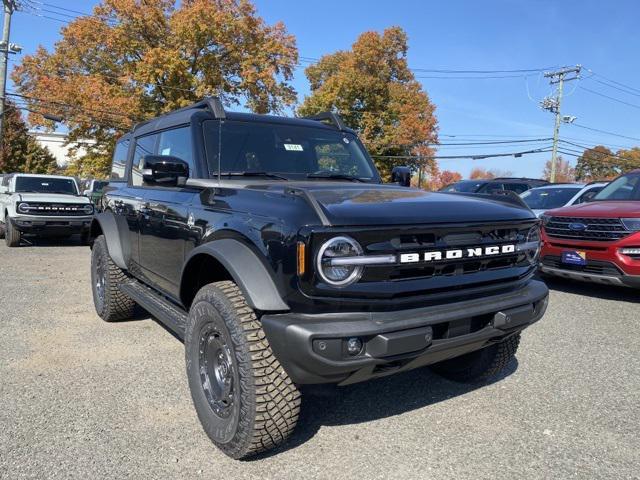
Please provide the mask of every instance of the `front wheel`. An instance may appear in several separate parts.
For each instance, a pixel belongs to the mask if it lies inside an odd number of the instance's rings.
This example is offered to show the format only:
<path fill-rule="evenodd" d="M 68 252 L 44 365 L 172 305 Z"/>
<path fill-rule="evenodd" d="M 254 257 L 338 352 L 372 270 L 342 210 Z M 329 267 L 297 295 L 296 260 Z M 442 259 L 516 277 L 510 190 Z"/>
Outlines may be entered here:
<path fill-rule="evenodd" d="M 434 364 L 430 368 L 438 374 L 448 379 L 459 382 L 466 383 L 472 383 L 485 381 L 496 375 L 506 367 L 517 352 L 520 340 L 520 334 L 519 333 L 509 337 L 498 343 L 470 353 Z"/>
<path fill-rule="evenodd" d="M 19 247 L 21 240 L 21 232 L 14 227 L 11 220 L 8 217 L 5 226 L 5 242 L 8 247 Z"/>
<path fill-rule="evenodd" d="M 298 419 L 300 407 L 300 393 L 274 355 L 259 321 L 254 312 L 247 304 L 240 289 L 231 281 L 222 281 L 205 286 L 197 293 L 190 310 L 185 335 L 185 353 L 187 374 L 191 393 L 196 411 L 205 431 L 215 445 L 231 458 L 242 459 L 272 449 L 285 441 L 294 429 Z"/>
<path fill-rule="evenodd" d="M 135 302 L 119 290 L 119 285 L 128 281 L 127 275 L 114 263 L 109 254 L 104 236 L 100 235 L 96 239 L 93 246 L 91 261 L 91 275 L 93 299 L 96 311 L 103 320 L 109 322 L 131 318 L 134 312 Z"/>

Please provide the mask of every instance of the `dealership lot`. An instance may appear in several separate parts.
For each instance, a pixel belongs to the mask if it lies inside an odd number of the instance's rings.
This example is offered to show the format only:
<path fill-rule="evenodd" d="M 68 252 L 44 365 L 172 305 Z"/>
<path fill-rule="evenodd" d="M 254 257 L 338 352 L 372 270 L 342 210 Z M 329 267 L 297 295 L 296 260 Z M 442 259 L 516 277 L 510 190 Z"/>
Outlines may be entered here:
<path fill-rule="evenodd" d="M 552 281 L 550 307 L 545 318 L 525 332 L 516 363 L 497 381 L 481 388 L 463 386 L 440 379 L 425 369 L 342 389 L 314 388 L 304 400 L 302 417 L 292 441 L 273 454 L 246 462 L 231 461 L 211 444 L 199 425 L 188 391 L 181 342 L 142 312 L 135 321 L 106 325 L 94 313 L 89 282 L 89 249 L 73 242 L 50 243 L 11 249 L 0 244 L 0 426 L 0 478 L 343 478 L 639 478 L 640 359 L 639 292 Z"/>

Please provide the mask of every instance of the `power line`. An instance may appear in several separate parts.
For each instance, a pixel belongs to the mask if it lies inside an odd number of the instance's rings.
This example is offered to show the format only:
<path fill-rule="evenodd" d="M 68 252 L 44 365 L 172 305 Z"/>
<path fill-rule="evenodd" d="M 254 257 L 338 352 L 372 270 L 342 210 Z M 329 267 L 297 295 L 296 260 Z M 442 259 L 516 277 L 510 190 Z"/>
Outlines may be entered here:
<path fill-rule="evenodd" d="M 619 87 L 614 85 L 607 82 L 592 78 L 592 81 L 594 81 L 610 88 L 612 88 L 630 95 L 640 97 L 640 93 L 636 93 L 629 91 L 624 88 Z"/>
<path fill-rule="evenodd" d="M 572 125 L 581 128 L 605 134 L 622 138 L 624 138 L 636 141 L 640 141 L 640 138 L 628 136 L 623 135 L 594 128 L 574 123 L 570 124 Z"/>
<path fill-rule="evenodd" d="M 611 100 L 634 108 L 640 109 L 640 105 L 633 104 L 610 96 L 590 89 L 582 86 L 579 86 L 580 89 L 591 93 Z"/>
<path fill-rule="evenodd" d="M 593 75 L 601 78 L 607 81 L 617 85 L 624 88 L 640 93 L 640 89 L 626 85 L 622 83 L 609 78 L 597 73 L 593 72 L 590 69 L 590 71 Z"/>
<path fill-rule="evenodd" d="M 542 148 L 525 151 L 502 153 L 476 154 L 447 156 L 428 156 L 406 155 L 370 155 L 374 158 L 401 159 L 422 159 L 426 158 L 431 159 L 468 159 L 477 160 L 498 157 L 505 157 L 509 156 L 518 157 L 529 154 L 550 152 L 550 146 L 546 149 Z"/>

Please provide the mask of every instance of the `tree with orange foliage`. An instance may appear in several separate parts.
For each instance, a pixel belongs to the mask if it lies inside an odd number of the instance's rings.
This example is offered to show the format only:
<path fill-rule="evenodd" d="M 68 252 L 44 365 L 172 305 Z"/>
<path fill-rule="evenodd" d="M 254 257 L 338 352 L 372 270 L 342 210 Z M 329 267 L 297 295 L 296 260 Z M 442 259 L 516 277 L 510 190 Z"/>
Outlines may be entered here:
<path fill-rule="evenodd" d="M 479 167 L 475 167 L 470 171 L 469 179 L 491 179 L 499 177 L 509 177 L 513 176 L 513 172 L 509 171 L 493 170 L 489 170 Z"/>
<path fill-rule="evenodd" d="M 570 183 L 576 181 L 576 172 L 574 168 L 570 165 L 568 161 L 564 160 L 560 155 L 556 160 L 556 165 L 555 182 L 560 183 Z M 546 162 L 543 172 L 543 179 L 550 180 L 551 174 L 551 160 Z"/>
<path fill-rule="evenodd" d="M 435 108 L 409 68 L 407 62 L 407 34 L 399 27 L 391 27 L 381 33 L 369 31 L 361 34 L 349 50 L 323 56 L 318 63 L 308 67 L 305 71 L 311 85 L 311 95 L 305 98 L 298 112 L 302 115 L 310 115 L 325 111 L 335 111 L 343 117 L 347 125 L 357 130 L 364 143 L 373 156 L 384 178 L 389 178 L 392 166 L 406 164 L 428 171 L 434 163 L 432 146 L 437 143 L 437 120 L 434 113 Z M 422 157 L 411 161 L 394 158 L 384 158 L 384 156 L 409 156 L 414 155 Z"/>
<path fill-rule="evenodd" d="M 290 84 L 298 57 L 295 38 L 287 32 L 283 24 L 267 25 L 258 15 L 250 0 L 182 0 L 177 7 L 175 0 L 103 0 L 90 15 L 77 18 L 62 29 L 62 39 L 56 43 L 53 52 L 40 47 L 35 54 L 26 56 L 13 73 L 13 80 L 32 110 L 63 116 L 69 129 L 69 142 L 89 137 L 98 140 L 97 146 L 83 145 L 91 159 L 91 170 L 108 170 L 110 151 L 118 134 L 129 129 L 134 123 L 183 106 L 209 95 L 218 95 L 226 105 L 238 105 L 243 98 L 248 108 L 259 113 L 276 112 L 295 103 L 296 93 Z M 31 114 L 30 121 L 38 126 L 47 124 L 41 115 Z"/>

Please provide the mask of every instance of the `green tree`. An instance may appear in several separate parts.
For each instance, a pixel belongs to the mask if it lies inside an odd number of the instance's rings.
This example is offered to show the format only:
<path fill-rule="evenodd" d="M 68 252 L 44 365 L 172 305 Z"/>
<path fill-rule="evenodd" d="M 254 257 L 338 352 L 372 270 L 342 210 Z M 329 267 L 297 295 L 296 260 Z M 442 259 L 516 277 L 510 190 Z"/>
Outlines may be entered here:
<path fill-rule="evenodd" d="M 585 150 L 577 160 L 576 169 L 576 176 L 578 180 L 582 181 L 605 180 L 614 178 L 619 175 L 631 170 L 640 168 L 640 147 L 635 147 L 628 149 L 623 149 L 618 151 L 614 154 L 611 150 L 603 146 L 596 146 Z"/>
<path fill-rule="evenodd" d="M 438 142 L 435 108 L 409 68 L 407 62 L 407 35 L 400 27 L 393 27 L 385 30 L 382 34 L 375 32 L 366 32 L 360 35 L 349 51 L 339 51 L 322 57 L 318 63 L 308 67 L 305 71 L 312 91 L 298 110 L 299 114 L 305 116 L 325 111 L 333 111 L 339 113 L 348 125 L 358 131 L 366 147 L 376 158 L 376 162 L 384 177 L 389 178 L 392 167 L 406 161 L 381 158 L 381 156 L 420 155 L 420 162 L 413 161 L 414 168 L 421 162 L 424 171 L 430 170 L 433 165 L 433 145 Z"/>
<path fill-rule="evenodd" d="M 295 38 L 287 32 L 283 24 L 268 25 L 258 15 L 250 0 L 104 0 L 93 10 L 93 15 L 80 17 L 62 28 L 62 37 L 51 52 L 41 47 L 32 55 L 27 55 L 15 69 L 12 78 L 32 110 L 56 114 L 64 118 L 69 130 L 69 142 L 88 138 L 97 140 L 97 146 L 88 146 L 85 158 L 76 160 L 78 170 L 105 170 L 116 136 L 130 128 L 134 123 L 191 103 L 207 95 L 217 95 L 228 105 L 242 104 L 259 113 L 277 112 L 296 103 L 296 92 L 290 84 L 297 61 Z M 41 115 L 33 114 L 29 118 L 33 124 L 47 124 Z"/>
<path fill-rule="evenodd" d="M 27 126 L 22 117 L 20 111 L 13 102 L 6 100 L 4 133 L 0 150 L 0 173 L 20 172 L 25 173 L 53 173 L 57 167 L 55 159 L 48 149 L 38 144 L 34 137 L 29 134 Z"/>

